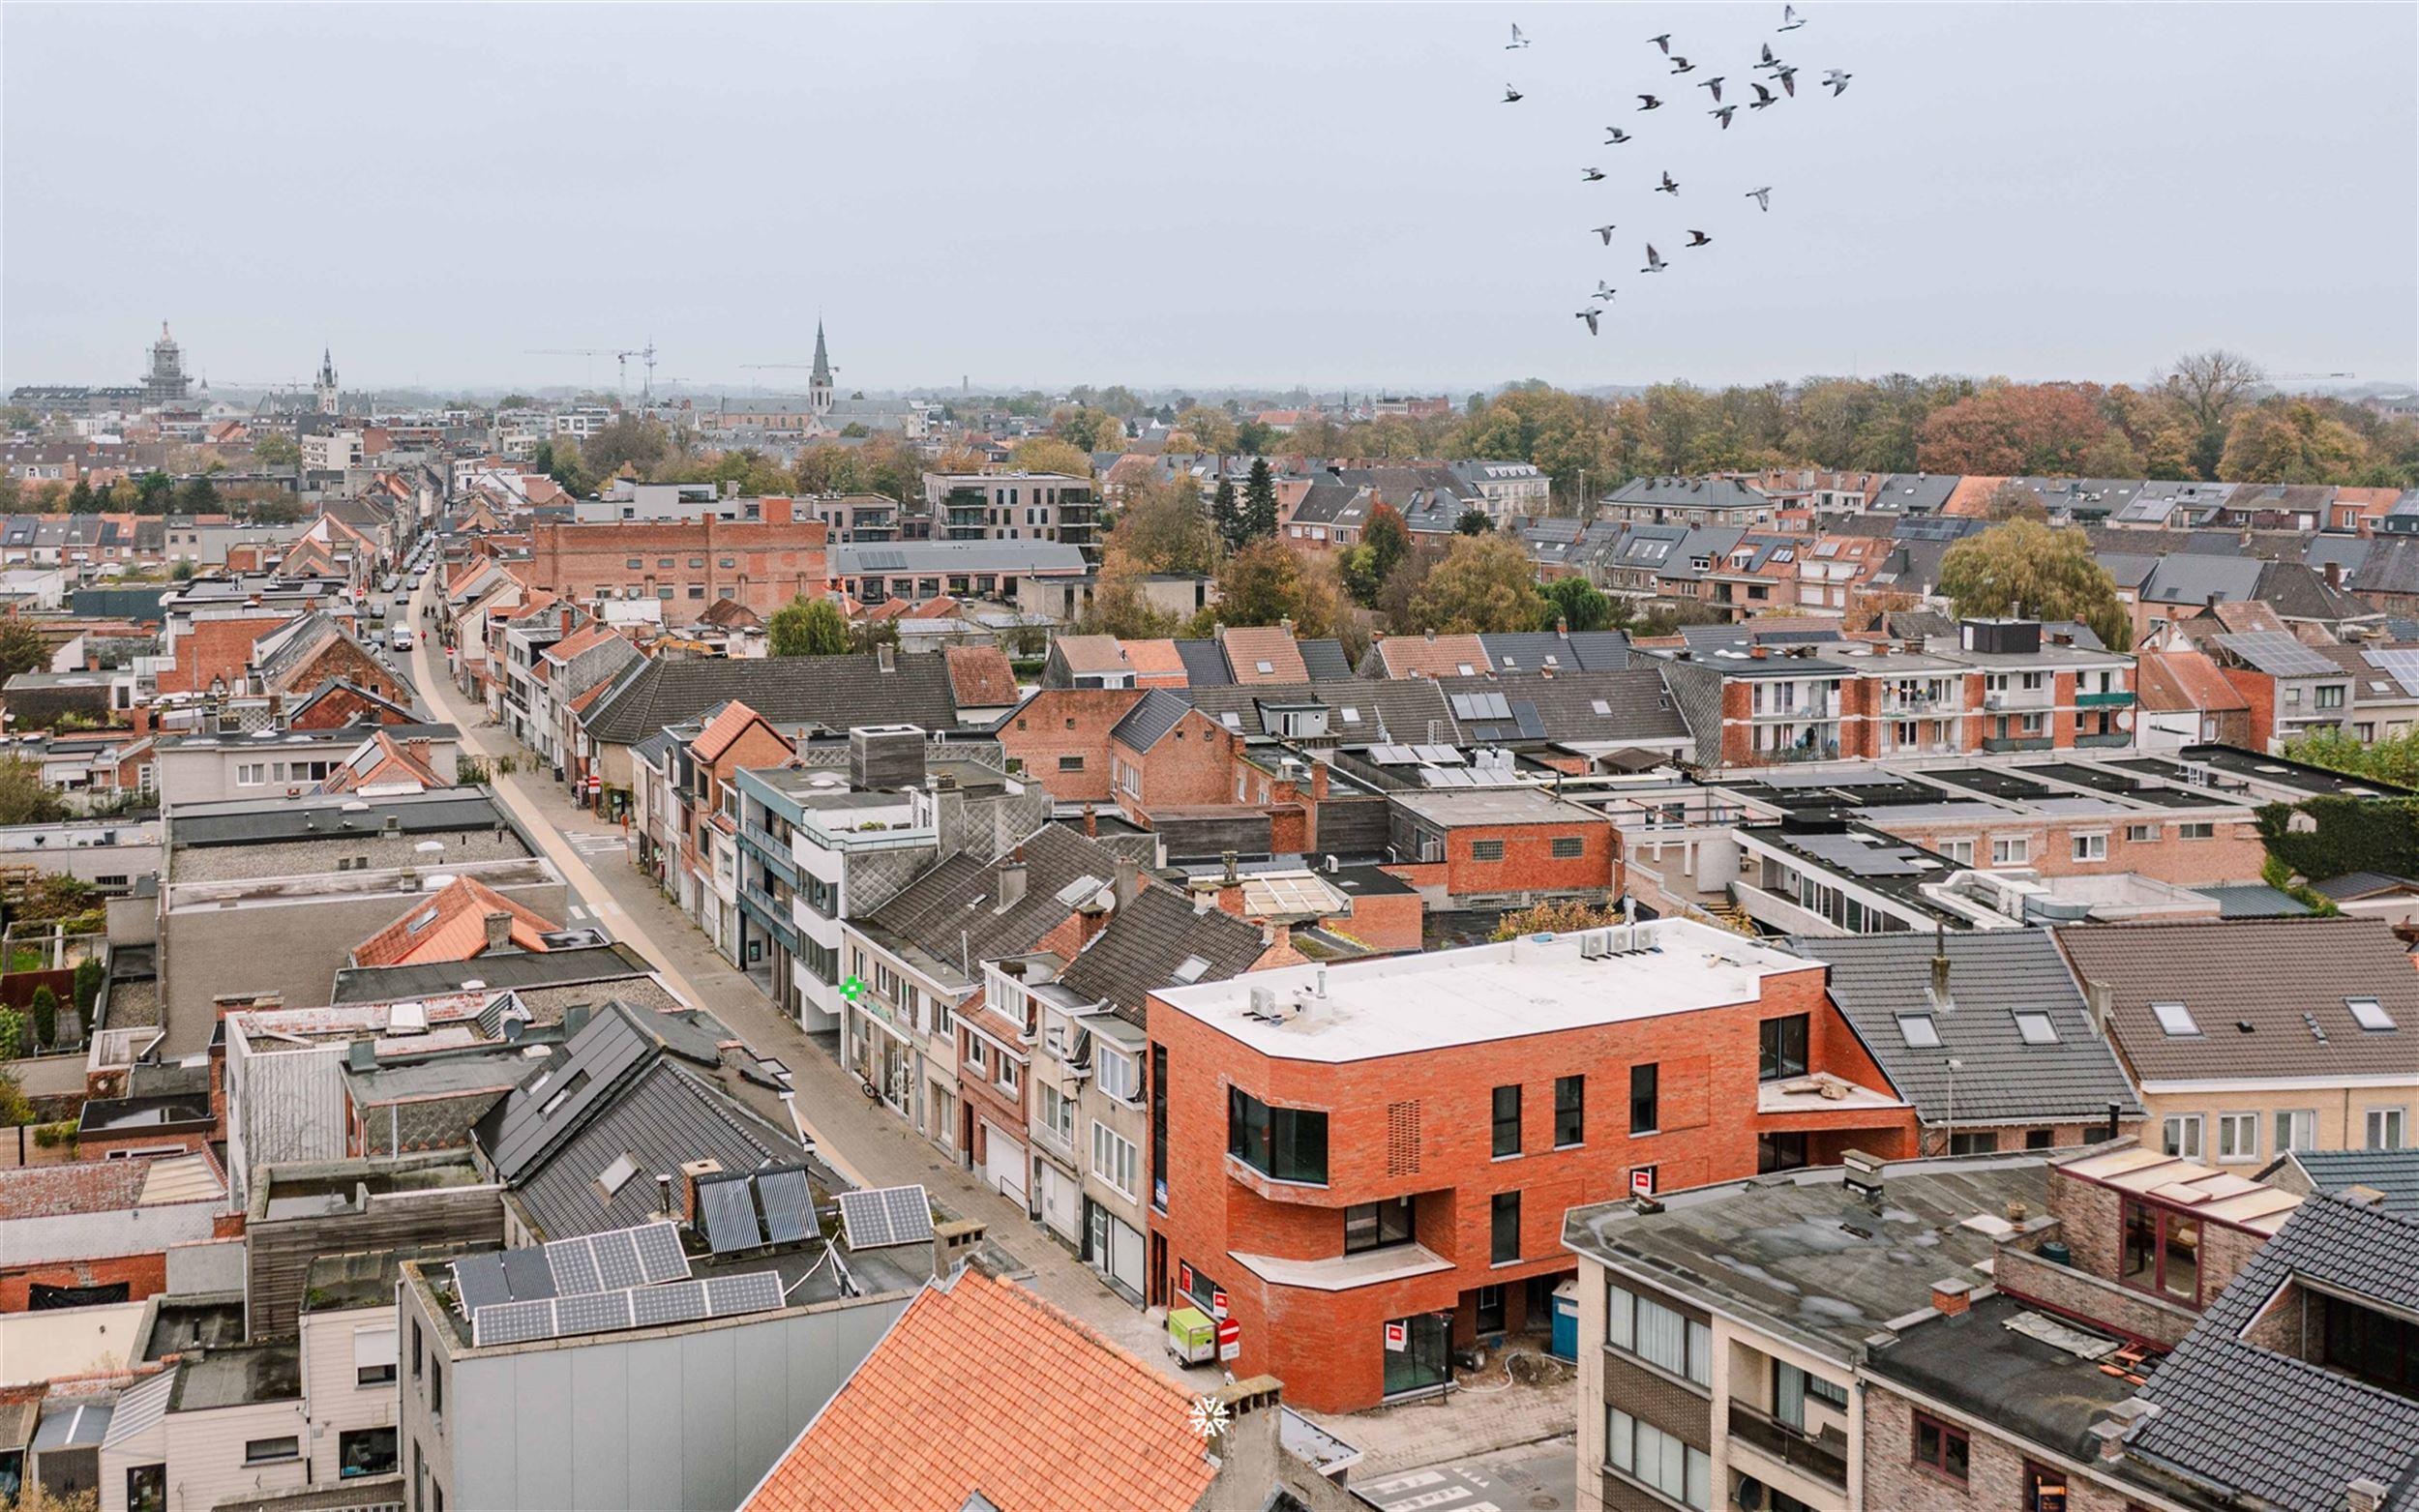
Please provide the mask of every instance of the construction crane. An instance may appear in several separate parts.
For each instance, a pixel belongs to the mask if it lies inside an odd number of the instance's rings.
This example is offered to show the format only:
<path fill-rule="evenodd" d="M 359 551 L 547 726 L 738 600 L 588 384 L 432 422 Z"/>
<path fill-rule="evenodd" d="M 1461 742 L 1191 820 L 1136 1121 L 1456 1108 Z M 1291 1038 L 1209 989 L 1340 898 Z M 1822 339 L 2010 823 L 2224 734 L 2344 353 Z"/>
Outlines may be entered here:
<path fill-rule="evenodd" d="M 812 363 L 784 362 L 780 363 L 761 363 L 740 365 L 743 371 L 812 371 L 816 365 Z M 835 376 L 840 370 L 835 365 L 826 364 L 826 371 Z M 761 384 L 756 387 L 761 398 Z"/>
<path fill-rule="evenodd" d="M 2266 375 L 2273 379 L 2292 380 L 2299 379 L 2348 379 L 2356 377 L 2356 373 L 2348 371 L 2319 372 L 2290 372 L 2271 374 Z"/>
<path fill-rule="evenodd" d="M 586 357 L 611 356 L 616 361 L 619 375 L 617 393 L 627 396 L 627 361 L 633 357 L 642 357 L 645 371 L 642 398 L 651 400 L 653 375 L 657 353 L 650 338 L 643 347 L 621 349 L 586 348 L 573 349 L 526 349 L 525 355 L 575 355 Z"/>

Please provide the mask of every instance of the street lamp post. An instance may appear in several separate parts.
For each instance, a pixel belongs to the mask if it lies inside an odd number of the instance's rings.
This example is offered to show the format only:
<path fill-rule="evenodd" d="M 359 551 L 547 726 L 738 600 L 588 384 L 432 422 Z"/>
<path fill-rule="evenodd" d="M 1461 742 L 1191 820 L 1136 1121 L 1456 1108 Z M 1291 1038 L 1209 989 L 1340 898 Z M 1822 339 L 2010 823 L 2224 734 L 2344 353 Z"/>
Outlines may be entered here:
<path fill-rule="evenodd" d="M 1954 1154 L 1954 1103 L 1955 1076 L 1962 1067 L 1961 1059 L 1950 1056 L 1945 1063 L 1949 1072 L 1944 1154 Z"/>

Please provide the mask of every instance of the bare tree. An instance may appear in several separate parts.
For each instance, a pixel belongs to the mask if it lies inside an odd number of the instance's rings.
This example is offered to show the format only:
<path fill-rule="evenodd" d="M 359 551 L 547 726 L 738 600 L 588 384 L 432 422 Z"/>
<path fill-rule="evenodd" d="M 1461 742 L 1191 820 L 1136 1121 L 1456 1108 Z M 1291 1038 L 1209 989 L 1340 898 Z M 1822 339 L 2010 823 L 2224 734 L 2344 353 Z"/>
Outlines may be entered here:
<path fill-rule="evenodd" d="M 2165 394 L 2190 422 L 2195 433 L 2193 460 L 2204 477 L 2211 477 L 2224 449 L 2227 428 L 2234 414 L 2265 380 L 2260 368 L 2249 359 L 2219 348 L 2178 357 L 2165 380 Z"/>

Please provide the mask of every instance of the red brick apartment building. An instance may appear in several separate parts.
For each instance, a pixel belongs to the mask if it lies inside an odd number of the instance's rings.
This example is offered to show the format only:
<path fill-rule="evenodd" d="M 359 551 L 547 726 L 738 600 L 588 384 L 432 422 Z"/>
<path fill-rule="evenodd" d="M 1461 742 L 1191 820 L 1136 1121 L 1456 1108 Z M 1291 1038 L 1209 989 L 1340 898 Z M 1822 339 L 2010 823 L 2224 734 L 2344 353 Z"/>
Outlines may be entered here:
<path fill-rule="evenodd" d="M 1686 1188 L 1806 1163 L 1834 1163 L 1850 1147 L 1891 1157 L 1915 1151 L 1915 1120 L 1825 994 L 1823 966 L 1685 920 L 1333 966 L 1299 965 L 1151 994 L 1152 1301 L 1224 1307 L 1240 1328 L 1238 1375 L 1278 1375 L 1294 1400 L 1319 1410 L 1350 1410 L 1438 1389 L 1449 1345 L 1530 1325 L 1575 1260 L 1559 1243 L 1565 1209 L 1631 1192 Z"/>
<path fill-rule="evenodd" d="M 667 623 L 694 623 L 716 602 L 737 602 L 763 618 L 797 597 L 822 597 L 828 590 L 828 526 L 820 519 L 798 518 L 791 498 L 769 497 L 762 501 L 762 520 L 725 520 L 708 518 L 679 522 L 541 523 L 532 527 L 528 578 L 533 589 L 583 604 L 602 598 L 660 600 Z"/>

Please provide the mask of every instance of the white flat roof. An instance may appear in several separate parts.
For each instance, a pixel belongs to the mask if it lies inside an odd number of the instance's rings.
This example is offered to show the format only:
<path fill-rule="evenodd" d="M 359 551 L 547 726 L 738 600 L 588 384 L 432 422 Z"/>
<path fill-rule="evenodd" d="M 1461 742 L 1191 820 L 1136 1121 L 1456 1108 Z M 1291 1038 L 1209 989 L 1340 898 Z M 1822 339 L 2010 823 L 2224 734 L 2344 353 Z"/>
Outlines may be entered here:
<path fill-rule="evenodd" d="M 1640 952 L 1593 960 L 1581 956 L 1581 934 L 1533 935 L 1507 942 L 1338 965 L 1281 966 L 1218 982 L 1156 991 L 1154 999 L 1269 1057 L 1333 1063 L 1417 1052 L 1719 1007 L 1756 1000 L 1765 975 L 1825 969 L 1820 964 L 1756 944 L 1731 933 L 1683 920 L 1663 920 L 1635 927 Z M 1302 1000 L 1312 1007 L 1278 1023 L 1250 1016 L 1252 990 L 1269 989 L 1281 1015 Z M 1323 971 L 1327 997 L 1314 997 Z M 1626 931 L 1618 926 L 1611 931 L 1617 947 Z"/>

